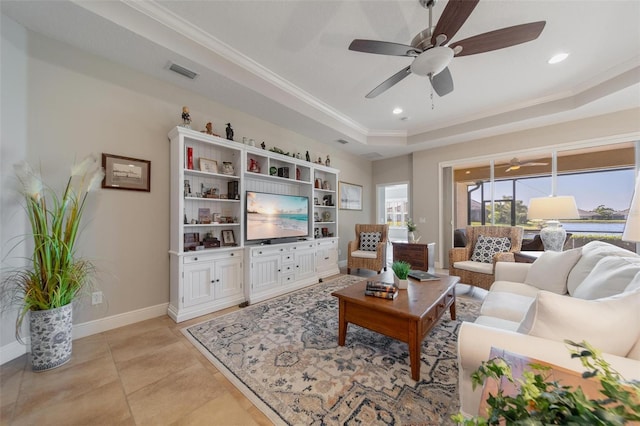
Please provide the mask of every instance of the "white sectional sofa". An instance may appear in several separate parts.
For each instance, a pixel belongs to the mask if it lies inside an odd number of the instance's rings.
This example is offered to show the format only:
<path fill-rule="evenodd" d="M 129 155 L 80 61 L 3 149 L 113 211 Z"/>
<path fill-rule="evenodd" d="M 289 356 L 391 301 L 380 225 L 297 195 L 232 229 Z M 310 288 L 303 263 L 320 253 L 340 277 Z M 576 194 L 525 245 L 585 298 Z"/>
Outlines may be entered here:
<path fill-rule="evenodd" d="M 594 241 L 581 248 L 560 252 L 546 252 L 532 264 L 503 262 L 496 263 L 495 280 L 482 305 L 481 314 L 474 323 L 462 323 L 458 339 L 459 387 L 461 410 L 465 415 L 478 415 L 482 388 L 472 390 L 471 375 L 489 356 L 491 348 L 495 347 L 541 360 L 579 372 L 585 371 L 578 359 L 571 359 L 565 339 L 588 342 L 601 351 L 605 360 L 626 379 L 640 380 L 640 255 L 604 242 Z"/>

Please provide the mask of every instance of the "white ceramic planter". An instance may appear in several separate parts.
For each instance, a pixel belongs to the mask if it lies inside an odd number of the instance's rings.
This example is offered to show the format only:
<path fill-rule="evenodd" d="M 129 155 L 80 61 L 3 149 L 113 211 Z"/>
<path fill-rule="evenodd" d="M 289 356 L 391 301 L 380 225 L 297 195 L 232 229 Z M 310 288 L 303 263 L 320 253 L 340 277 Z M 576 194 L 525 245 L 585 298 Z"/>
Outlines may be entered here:
<path fill-rule="evenodd" d="M 394 284 L 400 289 L 407 289 L 408 287 L 408 279 L 399 279 L 394 273 Z"/>
<path fill-rule="evenodd" d="M 70 303 L 62 307 L 43 311 L 30 311 L 31 362 L 33 371 L 44 371 L 58 367 L 66 363 L 71 359 L 72 349 L 72 304 Z"/>

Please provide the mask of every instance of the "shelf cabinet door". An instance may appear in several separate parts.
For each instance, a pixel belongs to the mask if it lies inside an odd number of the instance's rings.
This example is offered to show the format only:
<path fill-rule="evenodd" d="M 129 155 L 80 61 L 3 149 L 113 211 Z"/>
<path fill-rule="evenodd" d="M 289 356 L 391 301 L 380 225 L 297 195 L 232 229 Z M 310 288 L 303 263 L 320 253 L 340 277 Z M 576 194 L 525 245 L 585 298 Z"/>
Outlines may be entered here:
<path fill-rule="evenodd" d="M 280 285 L 281 267 L 282 257 L 279 253 L 274 255 L 269 255 L 258 258 L 252 260 L 251 273 L 252 291 L 257 292 L 269 289 Z"/>
<path fill-rule="evenodd" d="M 227 259 L 219 260 L 215 262 L 215 295 L 216 299 L 234 296 L 243 293 L 242 262 L 241 258 L 229 258 Z"/>
<path fill-rule="evenodd" d="M 295 263 L 295 279 L 300 280 L 311 277 L 315 276 L 316 260 L 316 253 L 314 247 L 309 249 L 298 249 L 295 253 L 294 259 Z"/>
<path fill-rule="evenodd" d="M 183 304 L 184 308 L 210 302 L 215 300 L 214 287 L 214 262 L 198 262 L 191 264 L 185 265 L 184 269 Z"/>

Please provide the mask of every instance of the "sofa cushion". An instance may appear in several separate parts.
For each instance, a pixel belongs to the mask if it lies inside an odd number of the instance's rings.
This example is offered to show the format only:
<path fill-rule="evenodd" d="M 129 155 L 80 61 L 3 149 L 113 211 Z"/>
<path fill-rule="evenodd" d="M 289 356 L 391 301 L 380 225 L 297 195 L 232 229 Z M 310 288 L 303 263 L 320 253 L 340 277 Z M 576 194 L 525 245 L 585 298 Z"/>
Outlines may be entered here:
<path fill-rule="evenodd" d="M 491 237 L 480 235 L 475 243 L 473 253 L 471 257 L 472 261 L 487 263 L 493 263 L 493 257 L 495 253 L 511 251 L 511 240 L 507 237 Z"/>
<path fill-rule="evenodd" d="M 563 252 L 548 251 L 544 252 L 532 265 L 528 272 L 524 282 L 540 289 L 550 291 L 559 294 L 567 294 L 567 278 L 571 270 L 575 265 L 581 255 L 581 247 Z"/>
<path fill-rule="evenodd" d="M 561 295 L 547 291 L 541 290 L 522 321 L 517 331 L 529 335 L 560 341 L 567 339 L 577 342 L 586 341 L 600 351 L 625 357 L 633 347 L 640 335 L 640 290 L 621 294 L 597 300 L 587 300 Z"/>
<path fill-rule="evenodd" d="M 511 321 L 503 319 L 493 317 L 489 316 L 484 316 L 480 315 L 474 322 L 475 324 L 511 331 L 515 332 L 518 328 L 520 323 L 516 321 Z"/>
<path fill-rule="evenodd" d="M 535 298 L 539 290 L 538 288 L 527 284 L 515 282 L 505 281 L 496 281 L 491 285 L 490 290 L 492 292 L 501 292 L 512 293 L 532 298 Z"/>
<path fill-rule="evenodd" d="M 360 243 L 359 250 L 364 251 L 376 251 L 379 243 L 381 239 L 381 232 L 360 232 Z"/>
<path fill-rule="evenodd" d="M 622 293 L 640 271 L 640 257 L 627 257 L 609 256 L 601 259 L 585 279 L 574 291 L 573 297 L 592 300 L 611 296 L 617 294 Z"/>
<path fill-rule="evenodd" d="M 482 315 L 494 317 L 506 320 L 520 322 L 528 311 L 530 305 L 534 302 L 535 298 L 511 293 L 496 291 L 490 291 L 486 296 L 481 307 L 480 314 Z"/>
<path fill-rule="evenodd" d="M 573 295 L 575 290 L 584 280 L 594 268 L 600 259 L 606 256 L 633 257 L 638 255 L 632 252 L 605 242 L 599 241 L 591 241 L 582 247 L 582 255 L 574 267 L 569 274 L 567 282 L 567 289 L 569 294 Z"/>
<path fill-rule="evenodd" d="M 640 289 L 640 273 L 638 273 L 629 284 L 625 287 L 624 291 L 627 292 L 637 290 L 635 289 Z"/>

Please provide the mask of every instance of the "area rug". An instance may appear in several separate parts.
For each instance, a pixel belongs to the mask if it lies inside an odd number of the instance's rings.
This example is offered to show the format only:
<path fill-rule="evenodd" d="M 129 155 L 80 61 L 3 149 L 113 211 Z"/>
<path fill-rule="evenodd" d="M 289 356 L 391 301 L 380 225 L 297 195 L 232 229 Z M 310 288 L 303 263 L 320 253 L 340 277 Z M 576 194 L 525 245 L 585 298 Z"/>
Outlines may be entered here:
<path fill-rule="evenodd" d="M 276 424 L 293 425 L 367 425 L 450 424 L 449 416 L 458 411 L 456 337 L 462 320 L 473 321 L 479 313 L 479 302 L 462 296 L 457 298 L 457 320 L 452 321 L 447 311 L 422 344 L 420 381 L 411 380 L 408 348 L 406 344 L 349 323 L 345 347 L 337 346 L 338 314 L 337 299 L 330 293 L 363 279 L 346 275 L 287 295 L 272 299 L 184 329 L 183 333 L 218 369 Z"/>

